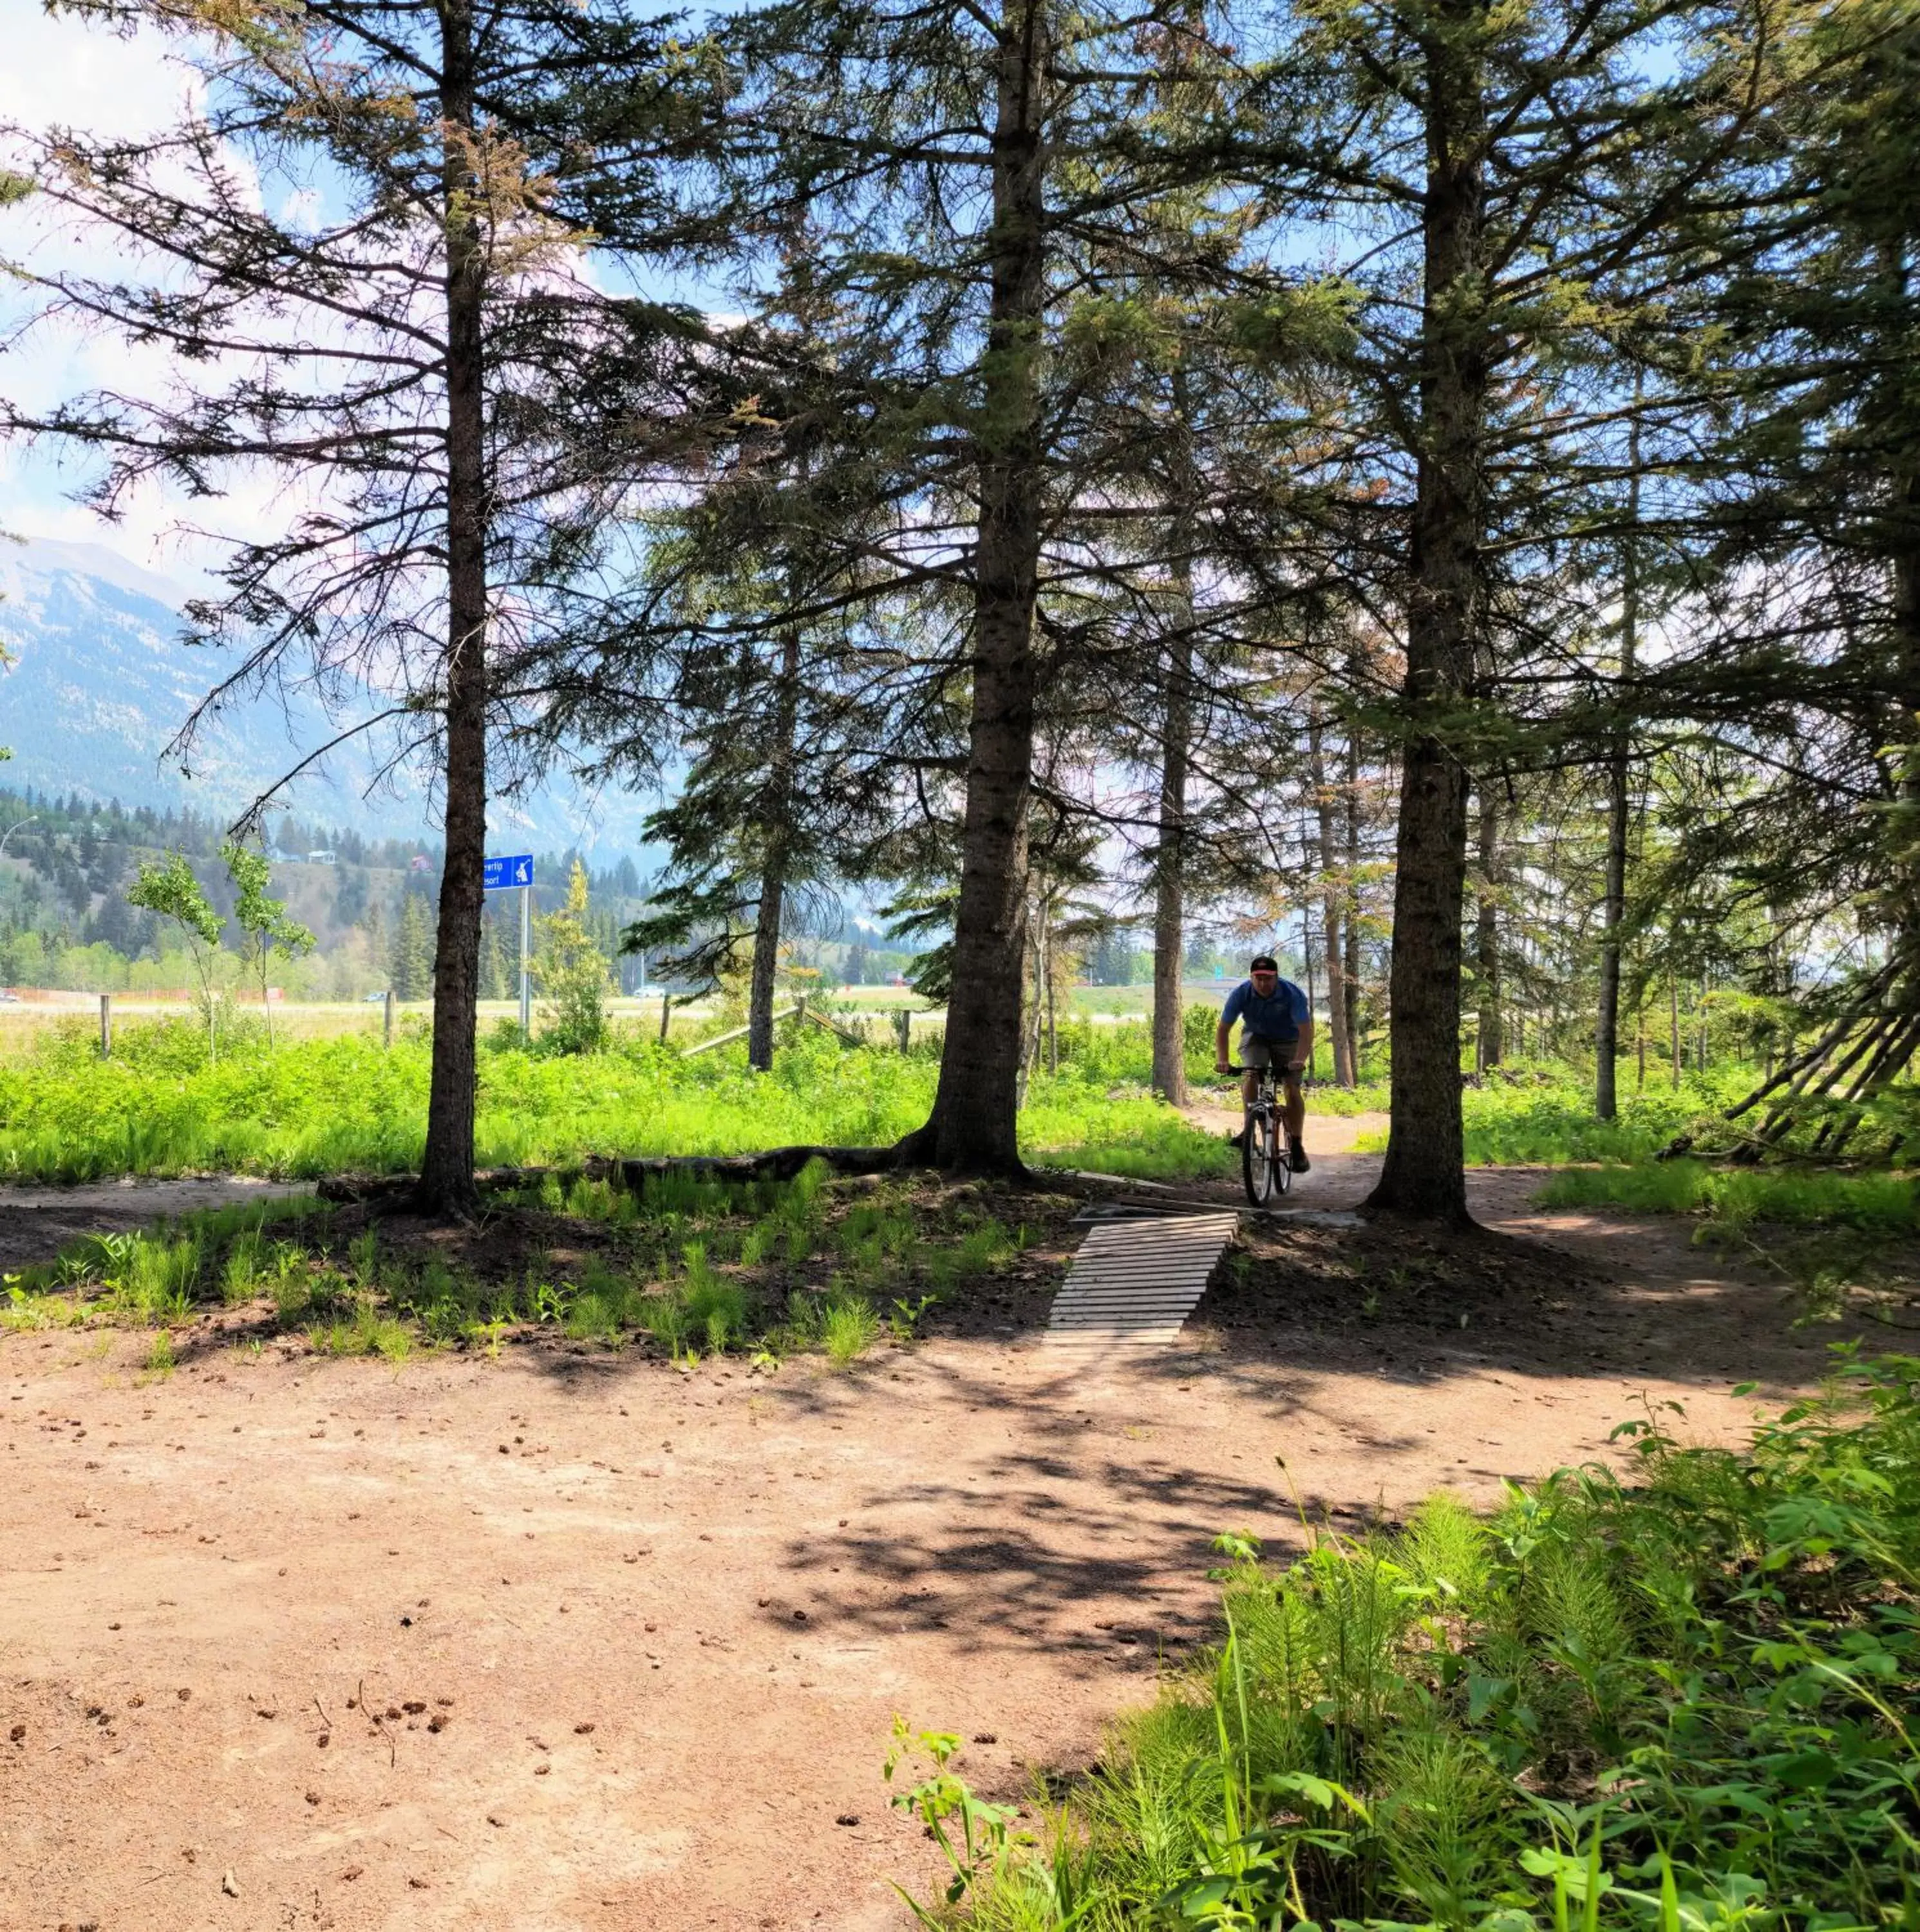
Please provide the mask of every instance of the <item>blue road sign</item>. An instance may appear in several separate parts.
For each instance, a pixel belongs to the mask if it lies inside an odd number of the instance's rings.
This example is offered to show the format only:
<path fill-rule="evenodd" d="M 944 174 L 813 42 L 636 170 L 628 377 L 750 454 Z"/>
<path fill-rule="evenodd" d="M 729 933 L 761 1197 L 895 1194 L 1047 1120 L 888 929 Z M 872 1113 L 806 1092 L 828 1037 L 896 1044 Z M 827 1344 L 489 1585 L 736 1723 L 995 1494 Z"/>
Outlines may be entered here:
<path fill-rule="evenodd" d="M 487 857 L 484 862 L 484 888 L 489 892 L 530 886 L 533 881 L 534 861 L 532 854 Z"/>

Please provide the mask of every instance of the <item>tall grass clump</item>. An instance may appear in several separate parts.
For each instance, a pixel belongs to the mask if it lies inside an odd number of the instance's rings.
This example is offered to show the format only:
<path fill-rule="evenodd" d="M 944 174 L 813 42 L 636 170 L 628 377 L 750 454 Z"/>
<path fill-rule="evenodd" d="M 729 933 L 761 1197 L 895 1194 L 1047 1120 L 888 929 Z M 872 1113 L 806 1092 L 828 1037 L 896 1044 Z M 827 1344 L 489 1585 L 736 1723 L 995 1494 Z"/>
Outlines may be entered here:
<path fill-rule="evenodd" d="M 1689 1084 L 1676 1093 L 1663 1089 L 1626 1096 L 1613 1121 L 1596 1120 L 1590 1087 L 1568 1079 L 1542 1084 L 1508 1084 L 1503 1082 L 1467 1090 L 1462 1094 L 1465 1154 L 1469 1165 L 1559 1165 L 1580 1162 L 1648 1162 L 1722 1101 L 1718 1092 Z M 1382 1132 L 1362 1136 L 1355 1144 L 1361 1151 L 1379 1151 L 1388 1137 Z M 1317 1094 L 1310 1105 L 1321 1106 Z"/>
<path fill-rule="evenodd" d="M 918 1907 L 922 1921 L 994 1932 L 1119 1932 L 1124 1927 L 1428 1926 L 1456 1932 L 1589 1931 L 1817 1932 L 1910 1924 L 1920 1878 L 1920 1359 L 1843 1356 L 1829 1390 L 1762 1425 L 1745 1453 L 1684 1448 L 1643 1426 L 1633 1482 L 1598 1466 L 1560 1473 L 1483 1518 L 1436 1497 L 1401 1529 L 1353 1541 L 1329 1536 L 1278 1570 L 1245 1538 L 1224 1538 L 1223 1643 L 1183 1672 L 1152 1707 L 1125 1718 L 1038 1844 L 1016 1842 L 1009 1810 L 979 1801 L 950 1766 L 957 1739 L 924 1737 L 935 1774 L 894 1800 L 931 1828 L 954 1864 L 953 1909 Z"/>
<path fill-rule="evenodd" d="M 882 1328 L 880 1318 L 871 1303 L 861 1295 L 840 1291 L 828 1296 L 820 1313 L 821 1338 L 830 1363 L 835 1367 L 846 1367 L 864 1354 L 878 1340 Z"/>
<path fill-rule="evenodd" d="M 1717 1221 L 1741 1226 L 1757 1222 L 1792 1226 L 1845 1226 L 1871 1233 L 1895 1234 L 1913 1231 L 1920 1218 L 1920 1184 L 1907 1176 L 1886 1174 L 1845 1174 L 1782 1167 L 1721 1167 L 1692 1159 L 1630 1167 L 1571 1168 L 1547 1180 L 1535 1198 L 1544 1205 L 1577 1208 L 1605 1206 L 1645 1213 L 1704 1214 Z"/>

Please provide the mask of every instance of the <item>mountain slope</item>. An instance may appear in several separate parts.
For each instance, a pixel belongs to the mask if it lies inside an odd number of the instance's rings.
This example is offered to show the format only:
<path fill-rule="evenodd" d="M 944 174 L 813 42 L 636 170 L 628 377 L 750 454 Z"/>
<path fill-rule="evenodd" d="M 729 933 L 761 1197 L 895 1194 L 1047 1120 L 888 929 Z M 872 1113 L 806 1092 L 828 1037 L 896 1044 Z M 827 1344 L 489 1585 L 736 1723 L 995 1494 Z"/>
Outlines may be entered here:
<path fill-rule="evenodd" d="M 231 666 L 225 656 L 181 642 L 185 589 L 100 545 L 38 538 L 0 547 L 0 641 L 15 661 L 0 678 L 0 742 L 13 752 L 0 775 L 5 784 L 131 806 L 192 807 L 211 816 L 232 816 L 333 731 L 316 703 L 261 698 L 235 706 L 205 727 L 190 761 L 190 778 L 162 754 L 194 705 Z M 303 818 L 352 826 L 370 836 L 415 836 L 431 819 L 426 788 L 416 776 L 370 791 L 373 768 L 361 750 L 332 754 L 326 770 L 303 774 L 283 798 Z M 624 795 L 587 802 L 562 784 L 495 809 L 496 842 L 639 854 L 642 803 Z"/>

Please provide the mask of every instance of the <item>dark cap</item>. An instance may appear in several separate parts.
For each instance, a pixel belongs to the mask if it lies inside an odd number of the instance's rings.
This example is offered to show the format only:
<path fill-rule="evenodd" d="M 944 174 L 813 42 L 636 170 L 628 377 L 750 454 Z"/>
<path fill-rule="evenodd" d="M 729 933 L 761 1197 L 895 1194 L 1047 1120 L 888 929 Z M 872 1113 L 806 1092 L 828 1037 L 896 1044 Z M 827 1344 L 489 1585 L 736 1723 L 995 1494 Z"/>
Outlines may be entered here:
<path fill-rule="evenodd" d="M 1255 971 L 1264 970 L 1278 972 L 1277 963 L 1272 956 L 1264 954 L 1254 957 L 1251 963 L 1250 970 Z"/>

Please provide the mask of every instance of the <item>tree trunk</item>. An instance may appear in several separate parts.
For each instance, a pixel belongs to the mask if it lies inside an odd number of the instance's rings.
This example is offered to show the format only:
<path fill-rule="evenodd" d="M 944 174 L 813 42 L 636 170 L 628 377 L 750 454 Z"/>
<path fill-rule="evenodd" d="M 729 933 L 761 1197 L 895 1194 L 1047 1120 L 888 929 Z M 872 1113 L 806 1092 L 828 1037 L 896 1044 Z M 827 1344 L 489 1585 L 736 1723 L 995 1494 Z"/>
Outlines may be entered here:
<path fill-rule="evenodd" d="M 1622 931 L 1625 915 L 1625 878 L 1629 819 L 1629 738 L 1624 725 L 1616 724 L 1608 761 L 1608 813 L 1604 886 L 1604 926 L 1599 974 L 1599 1002 L 1596 1028 L 1596 1116 L 1601 1120 L 1616 1118 Z M 1622 607 L 1619 674 L 1623 692 L 1635 670 L 1638 610 L 1637 548 L 1632 531 L 1639 508 L 1639 431 L 1637 421 L 1629 430 L 1629 538 L 1623 561 Z"/>
<path fill-rule="evenodd" d="M 1059 1062 L 1056 1006 L 1056 972 L 1050 944 L 1045 980 L 1045 1021 L 1049 1073 L 1057 1076 Z"/>
<path fill-rule="evenodd" d="M 1187 1100 L 1183 1012 L 1185 819 L 1191 715 L 1191 575 L 1184 557 L 1179 564 L 1174 606 L 1176 632 L 1169 646 L 1162 710 L 1163 753 L 1156 862 L 1152 1051 L 1152 1090 L 1173 1106 L 1183 1106 Z"/>
<path fill-rule="evenodd" d="M 1676 976 L 1670 970 L 1669 978 L 1670 1006 L 1670 1041 L 1671 1064 L 1671 1082 L 1673 1090 L 1677 1091 L 1681 1086 L 1682 1075 L 1682 1049 Z"/>
<path fill-rule="evenodd" d="M 1488 782 L 1484 780 L 1480 788 L 1478 835 L 1479 883 L 1476 908 L 1475 946 L 1478 1002 L 1478 1063 L 1484 1070 L 1501 1064 L 1505 1049 L 1498 894 L 1501 880 L 1500 818 L 1499 799 Z"/>
<path fill-rule="evenodd" d="M 1604 884 L 1603 926 L 1595 1040 L 1596 1060 L 1595 1109 L 1598 1119 L 1611 1121 L 1616 1115 L 1616 1060 L 1619 1051 L 1619 1007 L 1621 961 L 1620 930 L 1623 921 L 1628 800 L 1626 748 L 1622 740 L 1610 756 L 1608 773 L 1608 818 Z"/>
<path fill-rule="evenodd" d="M 750 1067 L 762 1072 L 771 1070 L 774 1050 L 773 1019 L 776 978 L 789 855 L 794 757 L 798 708 L 800 637 L 794 630 L 784 638 L 776 704 L 776 731 L 770 762 L 763 826 L 763 862 L 757 904 L 749 992 L 747 1059 Z"/>
<path fill-rule="evenodd" d="M 484 258 L 470 149 L 463 136 L 474 126 L 472 0 L 448 0 L 442 11 L 442 112 L 451 130 L 444 146 L 443 191 L 446 225 L 446 446 L 448 632 L 445 690 L 444 856 L 433 981 L 433 1062 L 419 1199 L 432 1212 L 465 1216 L 478 1210 L 474 1173 L 478 952 L 484 893 L 487 786 L 487 496 L 482 346 Z"/>
<path fill-rule="evenodd" d="M 996 46 L 997 106 L 991 170 L 990 297 L 976 442 L 979 505 L 975 558 L 972 687 L 967 781 L 951 998 L 938 1086 L 930 1121 L 902 1145 L 901 1155 L 961 1172 L 1020 1172 L 1017 1126 L 1026 935 L 1027 849 L 1037 669 L 1032 644 L 1040 551 L 1041 451 L 1038 386 L 1045 266 L 1041 0 L 1009 0 Z"/>
<path fill-rule="evenodd" d="M 1466 870 L 1468 786 L 1463 749 L 1446 735 L 1475 682 L 1484 620 L 1484 451 L 1488 380 L 1482 220 L 1484 111 L 1477 40 L 1481 0 L 1439 0 L 1435 28 L 1423 46 L 1427 171 L 1423 214 L 1424 265 L 1417 493 L 1412 519 L 1403 710 L 1406 719 L 1389 994 L 1391 1012 L 1391 1134 L 1380 1179 L 1367 1202 L 1372 1208 L 1448 1223 L 1466 1224 L 1460 1056 L 1463 906 Z"/>
<path fill-rule="evenodd" d="M 1342 952 L 1341 892 L 1331 882 L 1335 865 L 1335 802 L 1326 776 L 1321 722 L 1316 715 L 1310 716 L 1308 736 L 1310 777 L 1316 796 L 1320 867 L 1322 876 L 1322 902 L 1323 944 L 1333 1079 L 1338 1086 L 1350 1088 L 1356 1084 Z"/>
<path fill-rule="evenodd" d="M 1346 750 L 1344 818 L 1346 867 L 1347 881 L 1345 904 L 1343 980 L 1347 1034 L 1355 1084 L 1361 1078 L 1360 1014 L 1360 941 L 1358 912 L 1358 888 L 1361 854 L 1359 789 L 1361 757 L 1358 734 L 1349 731 Z"/>

